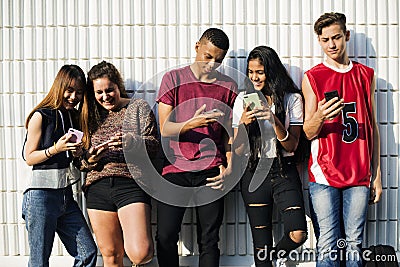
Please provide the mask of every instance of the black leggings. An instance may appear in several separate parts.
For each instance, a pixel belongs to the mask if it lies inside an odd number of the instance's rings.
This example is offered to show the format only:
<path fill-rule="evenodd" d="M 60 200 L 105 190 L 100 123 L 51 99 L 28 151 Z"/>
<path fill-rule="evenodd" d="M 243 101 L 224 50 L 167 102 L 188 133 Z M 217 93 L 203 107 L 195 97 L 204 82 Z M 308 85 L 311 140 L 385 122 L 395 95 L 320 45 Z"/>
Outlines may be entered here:
<path fill-rule="evenodd" d="M 263 183 L 254 191 L 250 193 L 248 189 L 254 173 L 247 170 L 241 180 L 241 191 L 243 199 L 245 203 L 250 222 L 253 240 L 254 250 L 254 258 L 257 267 L 272 266 L 270 254 L 271 250 L 278 251 L 284 251 L 287 253 L 303 244 L 306 238 L 307 229 L 301 183 L 296 166 L 290 159 L 284 159 L 284 171 L 286 175 L 284 178 L 279 175 L 279 166 L 276 158 Z M 284 226 L 284 235 L 281 240 L 277 243 L 275 248 L 273 248 L 272 224 L 273 206 L 274 203 L 281 214 Z M 296 230 L 305 231 L 304 240 L 300 243 L 294 242 L 289 236 L 291 232 Z M 274 253 L 273 257 L 277 257 Z M 280 254 L 277 256 L 285 256 Z"/>

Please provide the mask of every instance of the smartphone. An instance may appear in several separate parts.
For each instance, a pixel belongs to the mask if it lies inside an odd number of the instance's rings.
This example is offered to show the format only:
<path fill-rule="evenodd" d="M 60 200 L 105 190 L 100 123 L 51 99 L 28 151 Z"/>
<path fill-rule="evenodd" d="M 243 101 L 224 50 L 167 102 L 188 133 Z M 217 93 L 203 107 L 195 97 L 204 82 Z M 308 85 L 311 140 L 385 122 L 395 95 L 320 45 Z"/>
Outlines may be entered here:
<path fill-rule="evenodd" d="M 333 90 L 333 91 L 326 92 L 324 93 L 326 101 L 327 102 L 335 97 L 338 97 L 338 101 L 339 99 L 339 95 L 337 90 Z"/>
<path fill-rule="evenodd" d="M 81 142 L 83 136 L 83 132 L 80 131 L 72 128 L 69 128 L 68 133 L 72 135 L 70 139 L 69 140 L 70 142 L 77 143 Z"/>
<path fill-rule="evenodd" d="M 114 142 L 114 140 L 108 140 L 96 146 L 95 147 L 96 150 L 100 149 L 100 148 L 108 146 L 109 143 Z"/>
<path fill-rule="evenodd" d="M 210 114 L 219 113 L 223 115 L 221 116 L 225 115 L 224 112 L 223 112 L 220 110 L 216 108 L 212 109 L 208 111 L 203 112 L 203 114 L 208 115 L 206 114 Z"/>
<path fill-rule="evenodd" d="M 249 104 L 250 109 L 259 108 L 261 108 L 262 107 L 260 97 L 259 99 L 258 93 L 249 93 L 251 94 L 246 94 L 243 96 L 243 100 L 244 104 L 245 105 Z"/>

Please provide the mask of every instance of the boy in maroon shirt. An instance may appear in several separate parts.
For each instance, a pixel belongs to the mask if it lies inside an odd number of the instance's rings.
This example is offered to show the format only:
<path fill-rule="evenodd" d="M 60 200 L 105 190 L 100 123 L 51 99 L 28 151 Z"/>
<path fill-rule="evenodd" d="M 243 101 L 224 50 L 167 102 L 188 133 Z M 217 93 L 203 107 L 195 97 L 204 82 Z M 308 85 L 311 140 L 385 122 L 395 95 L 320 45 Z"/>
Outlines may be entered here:
<path fill-rule="evenodd" d="M 229 39 L 223 31 L 215 28 L 211 28 L 205 31 L 195 46 L 196 54 L 195 62 L 188 66 L 173 70 L 165 74 L 162 80 L 157 100 L 159 119 L 164 151 L 166 157 L 162 173 L 164 178 L 175 185 L 183 187 L 209 187 L 215 190 L 223 190 L 223 183 L 222 174 L 227 166 L 230 157 L 229 142 L 229 134 L 226 130 L 231 130 L 231 112 L 237 93 L 237 85 L 234 80 L 216 70 L 224 58 L 229 47 Z M 219 266 L 219 258 L 220 252 L 218 247 L 219 231 L 223 216 L 223 200 L 222 195 L 216 201 L 195 201 L 195 203 L 204 202 L 196 206 L 198 244 L 200 253 L 199 266 L 215 267 Z M 157 256 L 160 267 L 179 267 L 179 261 L 177 244 L 183 216 L 188 203 L 183 203 L 179 207 L 158 201 L 157 214 L 158 219 L 157 234 Z"/>

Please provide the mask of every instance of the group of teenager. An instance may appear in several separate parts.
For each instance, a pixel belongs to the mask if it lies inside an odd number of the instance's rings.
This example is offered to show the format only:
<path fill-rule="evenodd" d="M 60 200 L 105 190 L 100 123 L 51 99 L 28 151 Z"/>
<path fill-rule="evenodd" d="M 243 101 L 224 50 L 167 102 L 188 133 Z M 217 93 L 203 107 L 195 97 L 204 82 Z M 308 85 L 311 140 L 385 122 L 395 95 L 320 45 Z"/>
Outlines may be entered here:
<path fill-rule="evenodd" d="M 326 57 L 324 62 L 305 72 L 301 92 L 291 78 L 275 51 L 268 46 L 258 46 L 248 53 L 244 91 L 239 93 L 237 84 L 233 79 L 217 71 L 229 48 L 229 39 L 221 29 L 207 28 L 195 45 L 196 57 L 191 65 L 169 71 L 163 77 L 156 101 L 158 105 L 158 123 L 148 103 L 140 98 L 128 98 L 120 72 L 110 63 L 104 61 L 92 67 L 87 75 L 77 65 L 65 65 L 60 69 L 48 94 L 31 112 L 26 121 L 27 135 L 25 147 L 26 164 L 34 166 L 23 199 L 22 213 L 26 222 L 30 251 L 29 267 L 48 266 L 56 232 L 69 253 L 75 258 L 74 266 L 96 266 L 97 246 L 100 250 L 104 266 L 122 266 L 125 253 L 135 267 L 152 261 L 154 251 L 150 222 L 151 216 L 151 198 L 141 187 L 139 180 L 146 180 L 146 167 L 133 159 L 126 161 L 126 153 L 131 152 L 139 158 L 146 154 L 151 158 L 159 153 L 161 138 L 168 148 L 162 148 L 165 155 L 161 175 L 167 181 L 180 187 L 203 187 L 211 191 L 223 191 L 225 181 L 231 178 L 245 162 L 239 184 L 252 231 L 255 267 L 278 265 L 280 261 L 306 241 L 308 233 L 302 187 L 294 156 L 303 130 L 312 145 L 309 163 L 309 188 L 311 216 L 317 240 L 317 266 L 339 266 L 338 259 L 330 256 L 338 249 L 337 241 L 343 238 L 347 243 L 347 250 L 360 252 L 368 203 L 378 203 L 382 192 L 379 157 L 379 133 L 375 118 L 374 95 L 375 81 L 373 69 L 348 59 L 346 44 L 350 37 L 345 16 L 339 13 L 325 13 L 315 22 L 314 29 Z M 224 197 L 195 207 L 200 267 L 220 266 L 219 234 L 224 212 Z M 178 243 L 186 205 L 179 206 L 158 200 L 156 244 L 159 267 L 179 267 Z M 96 242 L 73 195 L 72 184 L 81 177 L 75 168 L 88 173 L 83 186 L 89 218 Z M 274 206 L 281 213 L 285 233 L 279 241 L 273 242 L 272 221 Z M 81 142 L 74 142 L 69 128 L 78 129 L 84 133 Z M 255 92 L 262 104 L 255 107 L 244 99 Z M 346 266 L 361 266 L 361 256 L 347 260 Z M 327 101 L 324 92 L 338 90 L 338 95 Z M 257 186 L 250 190 L 254 177 L 263 177 Z"/>

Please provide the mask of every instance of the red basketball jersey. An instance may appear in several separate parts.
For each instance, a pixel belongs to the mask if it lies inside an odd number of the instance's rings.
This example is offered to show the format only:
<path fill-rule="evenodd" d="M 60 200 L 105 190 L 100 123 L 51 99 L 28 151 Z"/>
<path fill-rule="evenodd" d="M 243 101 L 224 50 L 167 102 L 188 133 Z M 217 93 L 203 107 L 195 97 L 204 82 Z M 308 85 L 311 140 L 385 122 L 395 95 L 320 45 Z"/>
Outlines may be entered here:
<path fill-rule="evenodd" d="M 334 69 L 324 63 L 319 64 L 306 72 L 309 81 L 318 101 L 324 98 L 324 92 L 335 90 L 339 91 L 339 96 L 344 99 L 345 106 L 341 114 L 331 121 L 325 121 L 321 130 L 317 138 L 312 141 L 311 146 L 311 154 L 309 162 L 309 181 L 329 185 L 337 188 L 341 188 L 360 185 L 369 186 L 371 174 L 371 166 L 373 147 L 373 118 L 371 98 L 371 86 L 374 75 L 374 70 L 366 66 L 356 62 L 352 62 L 347 69 L 343 70 Z"/>

